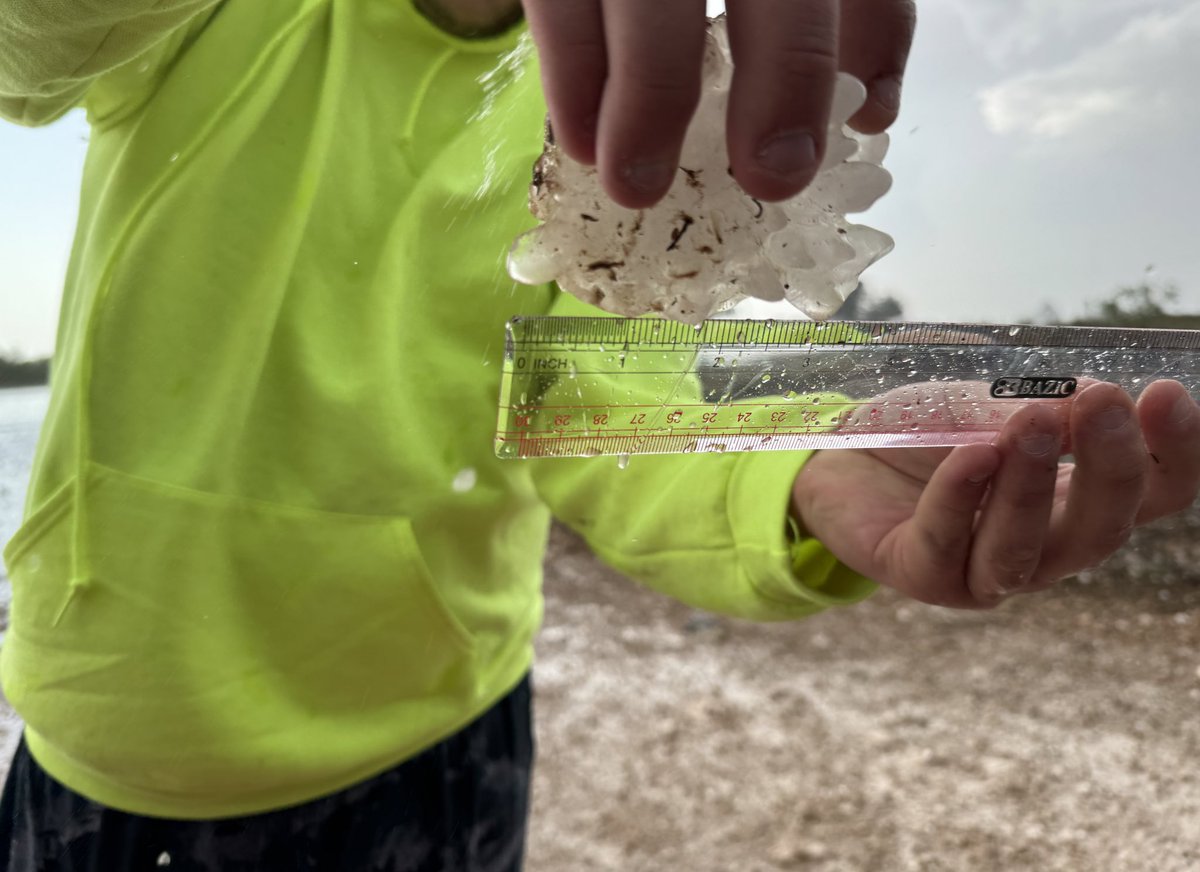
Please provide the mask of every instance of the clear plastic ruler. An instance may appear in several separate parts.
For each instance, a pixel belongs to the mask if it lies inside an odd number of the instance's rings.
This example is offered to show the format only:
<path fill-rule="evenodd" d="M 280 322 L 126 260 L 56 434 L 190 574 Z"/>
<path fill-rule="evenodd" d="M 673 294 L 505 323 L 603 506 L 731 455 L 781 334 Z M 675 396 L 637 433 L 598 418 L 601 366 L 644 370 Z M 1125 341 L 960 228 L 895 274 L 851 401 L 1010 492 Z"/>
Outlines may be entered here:
<path fill-rule="evenodd" d="M 760 321 L 712 320 L 698 328 L 656 319 L 520 317 L 508 324 L 495 452 L 503 458 L 947 445 L 994 440 L 1010 415 L 1031 403 L 1066 403 L 1091 380 L 1114 382 L 1135 395 L 1156 378 L 1175 378 L 1200 399 L 1200 331 L 947 323 Z"/>

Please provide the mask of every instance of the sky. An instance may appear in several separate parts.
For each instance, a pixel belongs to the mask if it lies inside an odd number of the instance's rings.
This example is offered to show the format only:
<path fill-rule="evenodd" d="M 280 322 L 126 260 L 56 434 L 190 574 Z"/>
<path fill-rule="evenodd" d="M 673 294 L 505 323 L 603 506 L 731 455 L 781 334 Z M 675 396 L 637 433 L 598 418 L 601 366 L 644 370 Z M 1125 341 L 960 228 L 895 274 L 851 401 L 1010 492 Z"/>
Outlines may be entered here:
<path fill-rule="evenodd" d="M 1179 310 L 1200 312 L 1200 256 L 1193 202 L 1200 193 L 1200 118 L 1193 89 L 1200 73 L 1200 0 L 921 0 L 918 31 L 905 86 L 905 100 L 886 165 L 895 179 L 892 191 L 859 220 L 892 234 L 897 249 L 863 275 L 867 288 L 899 297 L 909 320 L 1010 321 L 1037 317 L 1046 304 L 1068 317 L 1122 286 L 1148 280 L 1179 285 Z M 0 123 L 0 352 L 29 357 L 50 353 L 73 228 L 87 128 L 79 112 L 47 128 L 32 131 Z"/>

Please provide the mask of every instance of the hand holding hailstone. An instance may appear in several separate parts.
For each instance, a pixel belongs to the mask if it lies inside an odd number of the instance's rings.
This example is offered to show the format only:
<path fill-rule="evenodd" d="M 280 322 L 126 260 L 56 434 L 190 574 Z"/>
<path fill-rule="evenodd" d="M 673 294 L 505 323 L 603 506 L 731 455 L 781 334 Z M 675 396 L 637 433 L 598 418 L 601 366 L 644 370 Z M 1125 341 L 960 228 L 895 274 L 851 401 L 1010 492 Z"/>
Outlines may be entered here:
<path fill-rule="evenodd" d="M 706 34 L 700 102 L 684 140 L 680 162 L 666 196 L 651 207 L 632 210 L 615 203 L 603 188 L 600 169 L 575 161 L 552 135 L 534 173 L 530 208 L 542 224 L 519 238 L 508 257 L 513 278 L 533 285 L 555 280 L 564 290 L 607 311 L 630 317 L 652 312 L 694 325 L 749 296 L 771 302 L 786 299 L 812 318 L 830 317 L 854 288 L 862 271 L 893 248 L 891 237 L 872 228 L 847 222 L 845 215 L 864 211 L 890 188 L 891 176 L 880 166 L 888 146 L 887 133 L 863 134 L 846 125 L 868 99 L 865 86 L 847 72 L 837 76 L 825 141 L 827 145 L 813 182 L 803 191 L 780 202 L 763 201 L 745 192 L 732 174 L 724 131 L 734 73 L 724 17 L 711 22 Z"/>

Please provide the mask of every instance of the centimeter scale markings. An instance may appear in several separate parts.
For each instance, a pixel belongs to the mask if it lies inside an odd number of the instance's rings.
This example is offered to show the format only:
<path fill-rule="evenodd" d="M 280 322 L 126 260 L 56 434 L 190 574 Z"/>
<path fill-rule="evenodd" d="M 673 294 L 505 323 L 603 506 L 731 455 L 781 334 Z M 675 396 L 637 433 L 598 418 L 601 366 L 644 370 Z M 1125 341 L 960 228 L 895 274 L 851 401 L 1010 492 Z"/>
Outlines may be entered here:
<path fill-rule="evenodd" d="M 698 328 L 656 319 L 520 317 L 508 323 L 495 451 L 503 458 L 911 446 L 948 446 L 994 439 L 1012 414 L 1030 403 L 1066 403 L 1091 380 L 1114 382 L 1135 395 L 1156 378 L 1174 378 L 1200 398 L 1200 331 L 949 323 L 839 322 L 711 320 Z"/>

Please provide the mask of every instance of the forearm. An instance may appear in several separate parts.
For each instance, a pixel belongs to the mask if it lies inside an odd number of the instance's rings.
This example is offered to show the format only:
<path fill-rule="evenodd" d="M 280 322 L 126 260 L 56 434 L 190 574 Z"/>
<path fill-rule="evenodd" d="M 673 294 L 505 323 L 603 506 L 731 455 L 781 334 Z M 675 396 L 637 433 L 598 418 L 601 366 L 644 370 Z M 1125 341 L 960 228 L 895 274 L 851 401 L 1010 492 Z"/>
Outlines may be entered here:
<path fill-rule="evenodd" d="M 804 466 L 807 454 L 768 452 L 634 457 L 623 472 L 613 458 L 553 459 L 531 461 L 534 480 L 543 498 L 556 516 L 582 534 L 602 559 L 645 584 L 692 605 L 712 611 L 760 620 L 797 618 L 829 606 L 862 599 L 874 586 L 840 566 L 821 544 L 810 538 L 791 541 L 787 515 L 797 473 Z M 672 402 L 687 404 L 703 402 L 699 379 L 681 380 L 671 397 L 632 395 L 616 382 L 565 378 L 550 387 L 540 405 L 604 406 L 608 404 Z M 560 316 L 595 316 L 597 311 L 569 295 L 558 293 L 549 314 Z"/>

